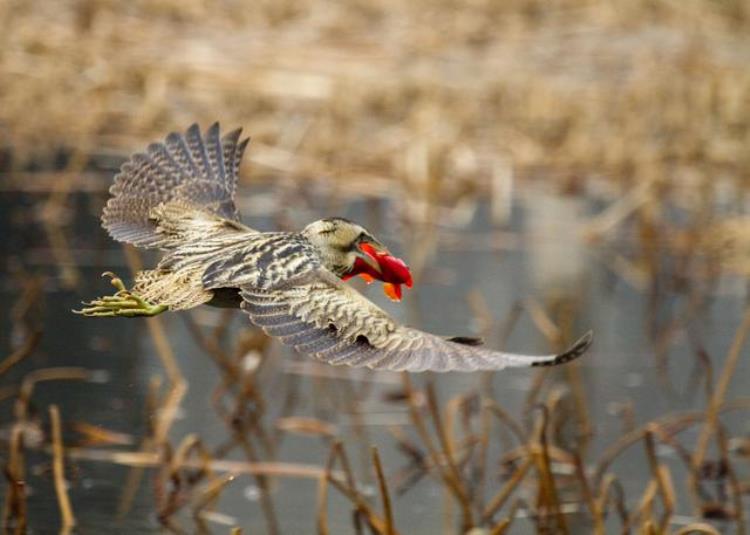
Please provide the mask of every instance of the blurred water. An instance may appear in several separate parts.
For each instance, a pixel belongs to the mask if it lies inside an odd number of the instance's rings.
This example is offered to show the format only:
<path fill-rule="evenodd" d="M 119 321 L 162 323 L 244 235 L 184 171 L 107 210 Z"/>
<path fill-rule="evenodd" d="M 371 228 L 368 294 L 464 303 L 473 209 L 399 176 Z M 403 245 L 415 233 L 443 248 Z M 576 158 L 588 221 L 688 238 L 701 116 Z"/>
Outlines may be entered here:
<path fill-rule="evenodd" d="M 581 362 L 587 402 L 595 433 L 589 456 L 593 459 L 622 433 L 622 422 L 612 411 L 617 404 L 631 402 L 636 422 L 641 423 L 669 412 L 704 406 L 702 395 L 685 389 L 696 360 L 683 335 L 669 352 L 669 375 L 673 392 L 660 382 L 646 324 L 648 297 L 614 276 L 600 260 L 605 252 L 585 248 L 576 233 L 590 205 L 585 201 L 529 194 L 514 203 L 508 231 L 516 233 L 516 247 L 494 249 L 480 244 L 492 242 L 497 230 L 490 223 L 489 207 L 481 205 L 468 228 L 446 230 L 423 276 L 399 306 L 387 302 L 376 284 L 362 291 L 400 318 L 441 334 L 471 334 L 476 328 L 465 294 L 479 289 L 498 321 L 507 316 L 515 302 L 533 297 L 543 303 L 553 298 L 570 300 L 578 308 L 572 331 L 578 335 L 591 327 L 596 333 L 595 347 Z M 95 218 L 102 200 L 74 194 L 71 206 L 74 214 L 72 244 L 83 275 L 81 288 L 63 290 L 42 232 L 23 216 L 37 199 L 7 192 L 0 196 L 0 230 L 4 257 L 44 276 L 43 343 L 34 356 L 3 378 L 5 384 L 15 384 L 29 370 L 52 366 L 77 366 L 106 371 L 107 382 L 50 382 L 37 389 L 33 405 L 42 412 L 52 402 L 60 405 L 64 422 L 84 421 L 141 438 L 148 425 L 144 408 L 149 381 L 156 374 L 163 375 L 143 320 L 88 320 L 69 313 L 81 300 L 111 291 L 98 274 L 106 269 L 128 273 L 118 246 L 107 239 Z M 160 531 L 153 507 L 153 472 L 147 472 L 130 512 L 120 521 L 114 515 L 129 469 L 104 462 L 79 461 L 71 469 L 71 497 L 81 533 L 144 533 Z M 164 324 L 190 387 L 170 436 L 174 444 L 194 432 L 210 447 L 222 444 L 229 434 L 211 407 L 211 393 L 221 378 L 214 364 L 196 345 L 178 315 L 164 315 Z M 434 534 L 443 530 L 444 491 L 435 480 L 425 479 L 395 502 L 396 521 L 404 534 Z M 281 479 L 273 484 L 273 499 L 284 533 L 311 533 L 314 529 L 317 488 L 315 480 Z M 718 371 L 740 317 L 744 296 L 730 291 L 716 297 L 692 328 L 697 329 Z M 57 531 L 59 519 L 46 453 L 29 454 L 29 518 L 34 533 Z M 265 527 L 254 479 L 240 474 L 223 494 L 216 509 L 235 518 L 247 533 L 263 533 Z M 409 252 L 397 239 L 399 228 L 391 224 L 389 203 L 344 204 L 337 214 L 362 220 L 409 260 Z M 535 371 L 517 370 L 494 374 L 492 381 L 497 399 L 512 415 L 519 415 Z M 276 456 L 278 460 L 324 465 L 329 447 L 322 439 L 288 435 Z M 640 496 L 647 481 L 648 468 L 639 443 L 613 465 L 631 498 Z M 391 475 L 407 463 L 383 425 L 369 425 L 367 439 L 381 449 L 386 472 Z M 403 407 L 384 402 L 382 394 L 390 388 L 377 383 L 364 408 L 367 419 L 407 422 Z M 508 340 L 507 349 L 546 352 L 550 349 L 525 314 Z M 479 388 L 480 376 L 452 374 L 439 377 L 437 383 L 442 398 Z M 352 533 L 350 505 L 332 489 L 330 515 L 331 533 Z M 329 411 L 325 415 L 339 425 L 360 475 L 360 445 L 345 439 L 351 435 L 351 418 Z M 313 381 L 303 378 L 298 415 L 318 415 Z M 744 393 L 750 373 L 746 358 L 734 377 L 729 398 Z M 6 273 L 0 281 L 2 302 L 11 304 L 19 292 L 16 280 Z M 0 344 L 8 349 L 11 336 L 9 306 L 0 307 Z M 295 210 L 294 220 L 333 215 L 322 199 L 318 209 Z M 735 435 L 750 431 L 745 418 L 730 414 L 722 419 Z M 665 462 L 674 470 L 676 484 L 681 485 L 685 474 L 676 456 L 664 449 Z M 222 312 L 203 308 L 194 316 L 201 325 L 214 324 Z M 271 218 L 251 215 L 244 221 L 260 228 L 273 228 Z M 237 311 L 229 336 L 245 326 L 247 318 Z M 4 423 L 12 420 L 12 401 L 6 400 L 0 408 Z M 677 294 L 668 298 L 662 310 L 675 310 L 683 300 Z M 532 532 L 531 524 L 515 523 L 513 533 Z M 493 467 L 488 493 L 501 485 Z M 329 380 L 323 388 L 342 389 L 340 381 Z M 691 430 L 680 436 L 689 445 L 696 435 Z M 280 370 L 274 377 L 282 391 L 284 374 Z M 230 527 L 213 525 L 214 533 L 227 533 Z M 188 518 L 180 517 L 185 526 L 193 527 Z M 282 403 L 271 395 L 267 401 Z M 585 533 L 585 524 L 575 528 Z"/>

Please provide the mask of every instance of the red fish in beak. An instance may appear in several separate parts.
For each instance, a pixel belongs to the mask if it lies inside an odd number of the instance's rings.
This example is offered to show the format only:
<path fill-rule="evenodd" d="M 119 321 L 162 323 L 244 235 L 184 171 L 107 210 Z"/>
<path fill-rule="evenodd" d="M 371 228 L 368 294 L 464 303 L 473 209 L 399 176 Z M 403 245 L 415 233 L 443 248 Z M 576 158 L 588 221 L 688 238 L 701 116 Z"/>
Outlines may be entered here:
<path fill-rule="evenodd" d="M 401 283 L 411 288 L 413 284 L 411 273 L 404 261 L 391 255 L 387 249 L 379 247 L 371 243 L 362 243 L 358 245 L 361 252 L 356 258 L 352 271 L 344 277 L 344 280 L 359 275 L 369 283 L 376 279 L 384 282 L 384 292 L 391 300 L 400 301 L 402 296 Z"/>

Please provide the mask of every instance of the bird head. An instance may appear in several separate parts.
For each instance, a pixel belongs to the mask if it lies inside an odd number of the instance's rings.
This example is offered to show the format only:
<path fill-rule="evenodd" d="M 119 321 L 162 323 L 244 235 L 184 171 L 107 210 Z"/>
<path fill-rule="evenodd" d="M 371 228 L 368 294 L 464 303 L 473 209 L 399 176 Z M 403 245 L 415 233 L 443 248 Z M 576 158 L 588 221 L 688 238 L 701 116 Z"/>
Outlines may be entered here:
<path fill-rule="evenodd" d="M 313 222 L 302 230 L 302 234 L 318 249 L 324 266 L 344 280 L 359 275 L 369 283 L 376 279 L 384 282 L 384 291 L 389 298 L 397 301 L 401 299 L 401 283 L 412 288 L 412 278 L 408 266 L 400 259 L 391 255 L 387 248 L 362 226 L 343 218 L 328 218 Z"/>

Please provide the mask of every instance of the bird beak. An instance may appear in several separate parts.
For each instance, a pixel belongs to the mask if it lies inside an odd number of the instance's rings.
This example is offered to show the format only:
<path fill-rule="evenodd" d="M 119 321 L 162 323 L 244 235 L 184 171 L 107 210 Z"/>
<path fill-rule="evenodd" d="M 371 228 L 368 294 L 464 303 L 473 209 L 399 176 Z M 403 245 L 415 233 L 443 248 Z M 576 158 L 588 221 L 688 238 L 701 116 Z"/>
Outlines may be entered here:
<path fill-rule="evenodd" d="M 358 249 L 355 253 L 357 258 L 361 259 L 366 264 L 377 274 L 381 274 L 382 270 L 378 258 L 379 254 L 388 254 L 386 248 L 376 248 L 373 244 L 367 243 L 360 244 Z"/>

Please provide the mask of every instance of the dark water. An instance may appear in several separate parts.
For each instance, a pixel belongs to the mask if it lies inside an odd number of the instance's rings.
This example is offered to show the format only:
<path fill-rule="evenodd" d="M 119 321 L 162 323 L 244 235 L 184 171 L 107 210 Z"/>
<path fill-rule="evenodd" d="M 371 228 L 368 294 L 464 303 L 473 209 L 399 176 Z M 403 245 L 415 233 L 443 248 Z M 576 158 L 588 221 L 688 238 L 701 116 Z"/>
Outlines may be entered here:
<path fill-rule="evenodd" d="M 509 225 L 500 229 L 491 225 L 488 206 L 481 205 L 466 228 L 444 228 L 424 275 L 399 305 L 388 303 L 376 285 L 362 290 L 396 316 L 428 330 L 446 334 L 473 333 L 477 327 L 466 298 L 467 292 L 478 289 L 498 322 L 507 316 L 515 303 L 532 297 L 545 304 L 556 296 L 576 305 L 573 333 L 593 329 L 597 335 L 594 349 L 581 363 L 586 399 L 595 433 L 589 452 L 591 460 L 622 434 L 622 420 L 615 414 L 617 405 L 630 402 L 638 425 L 670 412 L 705 407 L 701 392 L 688 389 L 696 360 L 685 334 L 680 334 L 667 353 L 669 388 L 660 380 L 649 334 L 650 295 L 620 279 L 606 264 L 606 251 L 587 248 L 578 237 L 577 227 L 594 207 L 589 203 L 527 193 L 515 203 Z M 39 385 L 33 399 L 36 410 L 45 411 L 49 403 L 59 404 L 65 422 L 82 421 L 141 438 L 147 430 L 145 403 L 150 379 L 163 373 L 145 323 L 139 320 L 90 320 L 69 313 L 82 299 L 111 292 L 99 274 L 106 269 L 128 273 L 119 247 L 107 239 L 96 220 L 102 197 L 71 196 L 67 235 L 80 268 L 81 286 L 64 290 L 43 230 L 26 213 L 41 199 L 5 192 L 0 199 L 0 228 L 4 266 L 21 266 L 43 278 L 43 342 L 33 356 L 2 378 L 2 385 L 16 385 L 29 370 L 55 366 L 78 366 L 101 371 L 93 382 L 55 381 Z M 144 533 L 161 531 L 154 512 L 153 471 L 147 471 L 132 506 L 123 520 L 114 518 L 129 468 L 106 462 L 76 461 L 71 468 L 71 498 L 81 533 Z M 211 406 L 211 394 L 221 377 L 214 364 L 195 344 L 184 322 L 174 314 L 163 316 L 169 339 L 189 386 L 170 436 L 174 445 L 189 433 L 197 434 L 210 449 L 224 442 L 229 432 Z M 717 371 L 728 349 L 746 298 L 741 283 L 727 276 L 705 310 L 689 327 L 696 329 Z M 353 373 L 353 377 L 377 379 L 364 407 L 368 442 L 379 446 L 388 475 L 406 464 L 383 423 L 408 424 L 403 406 L 385 402 L 382 394 L 399 386 L 397 374 Z M 361 220 L 409 261 L 410 250 L 395 237 L 411 228 L 393 224 L 394 207 L 386 202 L 340 204 L 333 208 L 316 196 L 305 209 L 277 208 L 299 226 L 316 217 L 336 213 Z M 405 534 L 443 533 L 445 492 L 435 479 L 425 479 L 395 502 L 396 523 Z M 317 486 L 316 480 L 280 478 L 274 482 L 272 498 L 284 533 L 314 533 Z M 33 533 L 55 532 L 59 525 L 57 504 L 48 470 L 49 456 L 39 450 L 28 453 L 29 517 Z M 362 475 L 362 446 L 352 438 L 351 420 L 340 411 L 320 409 L 320 387 L 336 392 L 344 388 L 338 379 L 317 382 L 303 376 L 296 416 L 322 416 L 338 425 L 358 473 Z M 216 509 L 232 518 L 249 533 L 266 532 L 254 478 L 240 474 L 222 495 Z M 535 371 L 513 370 L 493 375 L 495 398 L 512 414 L 519 416 Z M 633 504 L 641 496 L 649 475 L 641 442 L 623 454 L 613 466 Z M 288 435 L 275 457 L 286 462 L 324 464 L 330 446 L 319 438 Z M 546 353 L 550 349 L 524 313 L 507 341 L 507 349 Z M 452 374 L 436 378 L 441 399 L 479 389 L 480 376 Z M 332 533 L 352 533 L 350 505 L 332 489 L 328 516 Z M 284 352 L 265 394 L 269 404 L 282 403 L 285 385 L 283 363 L 300 359 Z M 658 319 L 668 319 L 684 305 L 684 296 L 667 293 L 658 305 Z M 750 370 L 747 358 L 741 359 L 728 398 L 746 393 Z M 10 305 L 19 294 L 19 280 L 6 271 L 0 283 L 2 302 Z M 673 451 L 659 448 L 679 487 L 685 482 L 685 471 Z M 0 307 L 0 341 L 7 352 L 12 336 L 9 306 Z M 746 418 L 732 413 L 721 419 L 734 435 L 750 432 Z M 216 325 L 223 312 L 203 307 L 192 316 L 202 326 Z M 244 222 L 259 228 L 274 228 L 274 220 L 256 210 Z M 246 325 L 246 317 L 237 311 L 227 338 L 230 342 Z M 263 190 L 245 203 L 252 210 L 271 197 Z M 12 400 L 6 399 L 0 409 L 3 423 L 12 421 Z M 491 248 L 489 244 L 511 233 L 510 247 Z M 690 430 L 680 435 L 683 443 L 690 446 L 698 434 Z M 531 525 L 519 520 L 512 533 L 532 532 Z M 196 529 L 190 518 L 177 516 L 187 532 Z M 209 524 L 214 533 L 227 533 L 230 525 Z M 488 489 L 493 493 L 501 483 L 491 477 Z M 576 532 L 586 533 L 586 524 L 574 524 Z M 681 511 L 689 512 L 689 505 L 682 495 Z M 229 458 L 244 459 L 236 451 Z"/>

